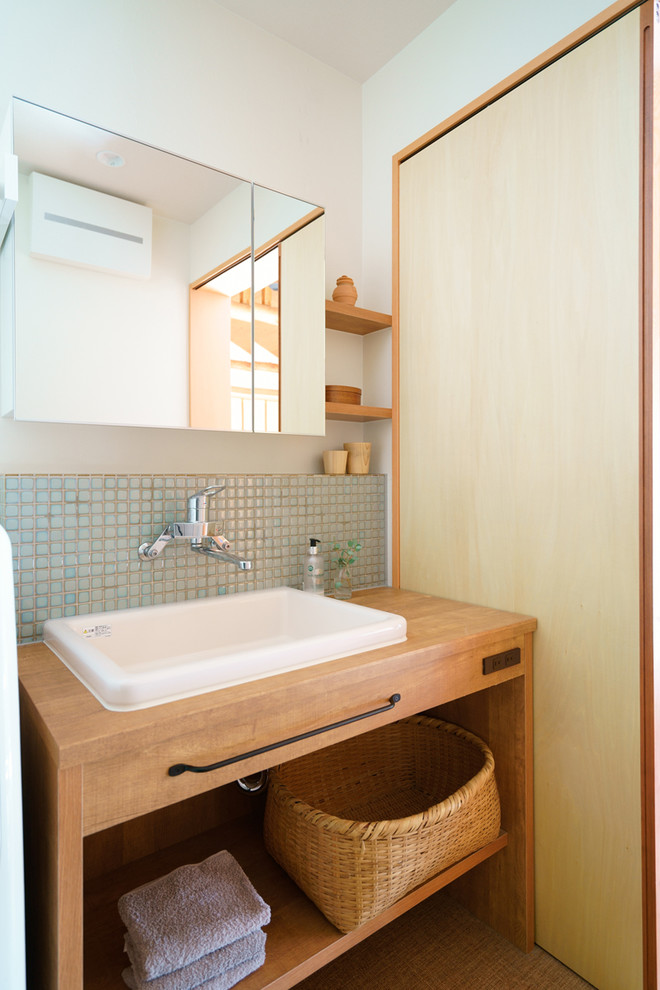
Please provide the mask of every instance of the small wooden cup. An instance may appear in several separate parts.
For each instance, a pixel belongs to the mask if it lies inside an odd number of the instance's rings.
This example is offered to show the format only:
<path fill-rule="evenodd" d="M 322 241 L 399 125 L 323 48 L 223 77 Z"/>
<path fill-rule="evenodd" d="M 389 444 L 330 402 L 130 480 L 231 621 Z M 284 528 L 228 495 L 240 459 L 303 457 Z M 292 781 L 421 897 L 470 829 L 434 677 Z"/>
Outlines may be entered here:
<path fill-rule="evenodd" d="M 371 447 L 371 442 L 348 442 L 343 445 L 348 455 L 347 468 L 348 475 L 368 474 L 370 461 Z"/>
<path fill-rule="evenodd" d="M 330 475 L 342 475 L 346 473 L 348 454 L 347 450 L 328 450 L 323 452 L 323 461 L 325 474 Z"/>

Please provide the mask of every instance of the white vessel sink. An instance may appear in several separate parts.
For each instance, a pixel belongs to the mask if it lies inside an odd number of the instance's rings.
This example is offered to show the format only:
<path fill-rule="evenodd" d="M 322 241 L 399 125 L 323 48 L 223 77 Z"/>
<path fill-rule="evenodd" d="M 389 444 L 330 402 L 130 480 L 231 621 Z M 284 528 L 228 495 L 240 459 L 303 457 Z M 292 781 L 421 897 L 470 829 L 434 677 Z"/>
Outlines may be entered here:
<path fill-rule="evenodd" d="M 399 615 L 283 587 L 269 590 L 233 594 L 178 603 L 127 609 L 45 621 L 43 640 L 108 710 L 121 711 L 140 709 L 404 641 L 406 637 L 406 620 Z"/>

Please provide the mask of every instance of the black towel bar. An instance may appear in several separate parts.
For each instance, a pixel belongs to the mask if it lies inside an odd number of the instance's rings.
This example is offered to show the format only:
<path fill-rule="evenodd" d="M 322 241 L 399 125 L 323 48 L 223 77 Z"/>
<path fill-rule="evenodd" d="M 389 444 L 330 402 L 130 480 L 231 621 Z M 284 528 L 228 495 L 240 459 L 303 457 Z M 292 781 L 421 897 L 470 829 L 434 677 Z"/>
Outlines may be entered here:
<path fill-rule="evenodd" d="M 181 763 L 170 766 L 167 773 L 171 776 L 177 776 L 187 771 L 195 773 L 206 773 L 226 766 L 314 736 L 390 710 L 401 700 L 400 694 L 396 693 L 391 696 L 387 705 L 342 720 L 260 748 L 205 766 L 198 766 Z"/>

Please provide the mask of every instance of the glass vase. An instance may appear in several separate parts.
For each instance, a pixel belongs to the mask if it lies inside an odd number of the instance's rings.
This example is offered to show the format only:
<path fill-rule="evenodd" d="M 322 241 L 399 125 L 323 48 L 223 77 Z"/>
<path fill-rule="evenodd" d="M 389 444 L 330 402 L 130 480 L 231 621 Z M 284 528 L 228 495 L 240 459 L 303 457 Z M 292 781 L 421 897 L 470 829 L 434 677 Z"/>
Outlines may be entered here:
<path fill-rule="evenodd" d="M 345 565 L 336 567 L 334 582 L 334 598 L 341 600 L 347 600 L 351 598 L 352 594 L 352 583 L 350 567 Z"/>

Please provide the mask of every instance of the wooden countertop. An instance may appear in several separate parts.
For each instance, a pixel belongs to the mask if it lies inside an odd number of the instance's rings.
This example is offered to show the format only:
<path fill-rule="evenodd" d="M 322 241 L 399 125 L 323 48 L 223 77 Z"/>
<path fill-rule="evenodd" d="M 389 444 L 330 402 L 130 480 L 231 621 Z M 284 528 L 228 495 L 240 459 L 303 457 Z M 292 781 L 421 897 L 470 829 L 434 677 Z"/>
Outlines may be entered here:
<path fill-rule="evenodd" d="M 537 619 L 481 606 L 461 603 L 413 592 L 387 588 L 358 591 L 353 597 L 356 603 L 404 615 L 408 623 L 406 642 L 134 712 L 109 712 L 42 642 L 19 647 L 19 674 L 22 704 L 31 706 L 42 726 L 42 737 L 56 765 L 62 767 L 139 752 L 161 741 L 164 736 L 190 735 L 208 724 L 210 715 L 225 725 L 242 720 L 242 734 L 255 739 L 281 732 L 283 713 L 304 711 L 304 720 L 310 727 L 332 721 L 333 709 L 341 719 L 352 694 L 359 686 L 380 683 L 383 676 L 413 662 L 422 679 L 424 672 L 452 657 L 479 649 L 494 652 L 497 642 L 534 631 Z M 420 710 L 420 696 L 397 708 L 400 717 Z M 517 676 L 519 670 L 502 671 L 500 679 Z M 332 698 L 339 692 L 343 698 L 342 704 Z M 445 666 L 447 678 L 453 672 Z"/>

